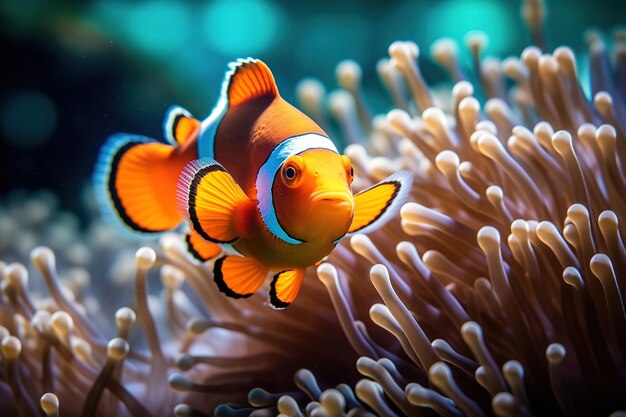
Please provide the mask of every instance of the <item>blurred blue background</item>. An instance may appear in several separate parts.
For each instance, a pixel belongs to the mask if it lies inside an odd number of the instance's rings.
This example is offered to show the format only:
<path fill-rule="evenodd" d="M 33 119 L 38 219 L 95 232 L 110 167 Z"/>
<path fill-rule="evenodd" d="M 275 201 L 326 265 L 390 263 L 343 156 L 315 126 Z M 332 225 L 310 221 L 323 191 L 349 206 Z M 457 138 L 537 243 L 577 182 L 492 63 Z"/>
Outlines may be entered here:
<path fill-rule="evenodd" d="M 386 54 L 387 47 L 393 40 L 414 40 L 423 50 L 419 63 L 430 84 L 447 81 L 444 72 L 431 61 L 428 52 L 431 42 L 443 36 L 451 37 L 462 45 L 463 34 L 476 29 L 485 31 L 491 39 L 486 53 L 503 58 L 519 54 L 532 40 L 520 17 L 521 1 L 484 0 L 362 1 L 323 0 L 295 2 L 287 0 L 144 1 L 0 0 L 0 28 L 2 67 L 0 95 L 0 198 L 13 188 L 52 189 L 60 195 L 63 207 L 76 209 L 81 190 L 87 183 L 99 148 L 108 135 L 119 131 L 138 133 L 162 139 L 161 123 L 166 107 L 178 103 L 200 118 L 206 117 L 215 102 L 227 63 L 239 57 L 253 56 L 265 60 L 275 74 L 282 95 L 293 103 L 295 86 L 302 77 L 312 76 L 321 79 L 329 90 L 336 87 L 334 68 L 339 61 L 350 57 L 362 64 L 366 91 L 377 112 L 389 110 L 375 72 L 375 63 Z M 591 26 L 607 32 L 626 21 L 624 1 L 548 0 L 547 32 L 549 49 L 568 43 L 578 54 L 584 54 L 583 30 Z"/>

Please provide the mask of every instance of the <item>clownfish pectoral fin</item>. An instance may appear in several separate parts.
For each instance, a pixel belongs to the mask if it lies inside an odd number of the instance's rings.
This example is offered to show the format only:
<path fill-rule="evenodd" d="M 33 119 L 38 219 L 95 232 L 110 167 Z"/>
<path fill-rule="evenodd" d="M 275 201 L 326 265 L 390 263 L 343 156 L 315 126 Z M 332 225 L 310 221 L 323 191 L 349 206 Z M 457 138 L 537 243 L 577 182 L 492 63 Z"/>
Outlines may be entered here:
<path fill-rule="evenodd" d="M 217 244 L 205 240 L 196 233 L 190 233 L 185 235 L 185 242 L 188 253 L 195 259 L 201 262 L 214 258 L 222 253 L 222 248 Z"/>
<path fill-rule="evenodd" d="M 296 269 L 283 271 L 275 275 L 270 286 L 270 303 L 273 308 L 278 309 L 283 309 L 289 306 L 295 299 L 299 291 L 305 275 L 305 269 Z"/>
<path fill-rule="evenodd" d="M 400 208 L 406 201 L 410 191 L 412 183 L 412 174 L 407 171 L 401 171 L 394 174 L 377 184 L 359 193 L 354 196 L 355 206 L 355 213 L 353 221 L 348 232 L 349 234 L 360 233 L 370 233 L 383 225 L 399 212 Z"/>
<path fill-rule="evenodd" d="M 163 125 L 164 135 L 168 142 L 173 145 L 178 146 L 182 145 L 191 138 L 197 136 L 200 126 L 200 121 L 192 117 L 192 115 L 186 110 L 178 106 L 172 106 L 167 110 Z"/>
<path fill-rule="evenodd" d="M 189 219 L 191 229 L 202 238 L 210 242 L 221 244 L 233 243 L 241 236 L 237 221 L 241 215 L 242 209 L 249 206 L 250 200 L 233 178 L 221 165 L 211 158 L 204 158 L 200 160 L 189 162 L 179 176 L 177 192 L 177 202 L 180 213 Z"/>
<path fill-rule="evenodd" d="M 176 228 L 183 220 L 178 211 L 175 203 L 177 178 L 180 168 L 173 163 L 170 157 L 175 148 L 169 145 L 153 141 L 143 136 L 124 134 L 118 134 L 111 137 L 102 148 L 97 161 L 93 178 L 94 189 L 96 198 L 102 207 L 104 216 L 127 231 L 142 234 L 158 233 Z"/>
<path fill-rule="evenodd" d="M 233 298 L 246 298 L 250 296 L 258 290 L 265 280 L 269 271 L 269 268 L 253 258 L 233 255 L 219 258 L 215 263 L 213 268 L 214 276 L 214 280 L 220 291 Z"/>
<path fill-rule="evenodd" d="M 268 97 L 273 98 L 278 96 L 278 90 L 272 73 L 265 63 L 256 59 L 248 58 L 246 59 L 241 59 L 231 64 L 231 73 L 227 81 L 226 92 L 229 106 L 232 107 L 250 100 L 262 97 Z"/>

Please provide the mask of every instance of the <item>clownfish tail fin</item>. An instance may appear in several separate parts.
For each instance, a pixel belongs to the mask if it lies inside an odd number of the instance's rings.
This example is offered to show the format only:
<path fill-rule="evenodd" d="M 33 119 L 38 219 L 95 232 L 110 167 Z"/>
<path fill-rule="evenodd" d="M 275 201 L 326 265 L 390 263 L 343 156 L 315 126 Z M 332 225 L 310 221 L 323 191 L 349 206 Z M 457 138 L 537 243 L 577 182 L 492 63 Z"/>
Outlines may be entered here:
<path fill-rule="evenodd" d="M 136 235 L 155 234 L 176 228 L 182 221 L 175 204 L 176 184 L 179 169 L 170 161 L 170 157 L 175 148 L 169 145 L 157 142 L 142 136 L 126 134 L 118 134 L 111 137 L 101 149 L 96 165 L 93 180 L 95 194 L 104 216 L 124 230 Z"/>
<path fill-rule="evenodd" d="M 163 126 L 164 135 L 170 145 L 178 146 L 182 145 L 192 138 L 197 137 L 200 127 L 200 121 L 194 118 L 189 111 L 179 106 L 171 106 L 167 111 L 164 119 Z"/>

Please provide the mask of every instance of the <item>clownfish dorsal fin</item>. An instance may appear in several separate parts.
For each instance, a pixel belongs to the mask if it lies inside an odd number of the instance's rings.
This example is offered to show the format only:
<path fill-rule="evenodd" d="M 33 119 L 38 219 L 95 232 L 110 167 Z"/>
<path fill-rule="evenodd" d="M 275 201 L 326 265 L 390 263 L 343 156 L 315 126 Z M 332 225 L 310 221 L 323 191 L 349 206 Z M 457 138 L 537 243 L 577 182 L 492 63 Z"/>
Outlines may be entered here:
<path fill-rule="evenodd" d="M 268 97 L 273 98 L 279 96 L 278 90 L 272 73 L 265 63 L 256 59 L 248 58 L 246 59 L 241 59 L 231 64 L 232 73 L 227 81 L 227 86 L 228 104 L 232 107 L 248 101 L 262 97 Z"/>
<path fill-rule="evenodd" d="M 185 109 L 179 106 L 172 106 L 167 110 L 163 125 L 164 135 L 168 142 L 173 145 L 182 145 L 190 139 L 198 134 L 201 122 L 196 119 Z"/>
<path fill-rule="evenodd" d="M 230 108 L 260 98 L 266 98 L 269 102 L 280 96 L 272 73 L 265 63 L 259 60 L 251 58 L 245 58 L 230 63 L 221 87 L 220 97 L 215 107 L 207 119 L 202 121 L 201 132 L 201 137 L 198 143 L 198 153 L 200 157 L 215 157 L 215 135 L 222 120 Z"/>

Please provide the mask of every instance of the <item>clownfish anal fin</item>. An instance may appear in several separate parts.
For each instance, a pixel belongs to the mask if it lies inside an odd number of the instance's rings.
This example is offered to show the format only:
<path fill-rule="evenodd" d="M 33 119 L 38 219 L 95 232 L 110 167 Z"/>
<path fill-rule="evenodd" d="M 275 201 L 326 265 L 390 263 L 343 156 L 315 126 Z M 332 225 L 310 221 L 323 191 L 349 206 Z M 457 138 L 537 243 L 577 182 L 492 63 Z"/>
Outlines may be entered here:
<path fill-rule="evenodd" d="M 272 73 L 265 63 L 259 60 L 249 58 L 247 59 L 241 59 L 231 64 L 232 72 L 228 81 L 227 91 L 229 107 L 235 106 L 250 100 L 262 97 L 268 97 L 272 98 L 278 96 L 278 90 Z"/>
<path fill-rule="evenodd" d="M 214 274 L 214 280 L 220 291 L 233 298 L 246 298 L 252 295 L 258 290 L 265 280 L 270 269 L 253 258 L 231 255 L 220 258 L 216 260 L 213 270 Z"/>
<path fill-rule="evenodd" d="M 192 117 L 191 113 L 179 106 L 172 106 L 167 110 L 163 125 L 164 135 L 168 142 L 173 145 L 182 145 L 191 138 L 197 136 L 201 122 Z"/>
<path fill-rule="evenodd" d="M 247 207 L 250 200 L 233 178 L 221 165 L 211 158 L 204 158 L 200 160 L 189 162 L 179 176 L 177 191 L 177 203 L 179 211 L 189 220 L 191 229 L 202 238 L 210 242 L 221 244 L 233 243 L 240 237 L 237 222 L 242 207 Z"/>
<path fill-rule="evenodd" d="M 348 233 L 367 233 L 375 230 L 383 225 L 399 212 L 400 208 L 406 201 L 410 191 L 412 183 L 412 174 L 407 171 L 401 171 L 394 174 L 377 184 L 359 193 L 354 196 L 355 206 L 355 213 L 354 218 Z"/>
<path fill-rule="evenodd" d="M 305 269 L 295 269 L 280 272 L 274 276 L 270 288 L 270 303 L 273 308 L 278 309 L 283 309 L 289 306 L 295 299 L 299 291 L 305 275 Z"/>
<path fill-rule="evenodd" d="M 185 242 L 188 253 L 196 260 L 203 262 L 218 256 L 222 252 L 222 248 L 217 244 L 205 240 L 196 233 L 190 233 L 185 235 Z"/>

